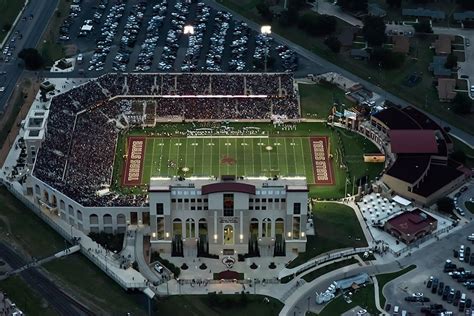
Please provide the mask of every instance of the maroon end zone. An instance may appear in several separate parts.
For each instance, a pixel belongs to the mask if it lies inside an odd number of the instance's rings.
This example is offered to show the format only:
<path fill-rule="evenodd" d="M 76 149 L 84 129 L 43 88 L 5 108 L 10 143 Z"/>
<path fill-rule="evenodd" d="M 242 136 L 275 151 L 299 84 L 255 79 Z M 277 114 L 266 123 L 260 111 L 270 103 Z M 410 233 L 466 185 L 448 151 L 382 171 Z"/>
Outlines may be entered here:
<path fill-rule="evenodd" d="M 141 185 L 145 151 L 145 147 L 146 137 L 129 137 L 127 147 L 127 156 L 126 160 L 123 180 L 122 182 L 124 186 L 128 186 Z"/>
<path fill-rule="evenodd" d="M 310 140 L 311 151 L 312 151 L 314 177 L 316 185 L 334 185 L 335 183 L 332 162 L 329 158 L 328 145 L 329 138 L 325 136 L 323 137 L 311 137 Z"/>

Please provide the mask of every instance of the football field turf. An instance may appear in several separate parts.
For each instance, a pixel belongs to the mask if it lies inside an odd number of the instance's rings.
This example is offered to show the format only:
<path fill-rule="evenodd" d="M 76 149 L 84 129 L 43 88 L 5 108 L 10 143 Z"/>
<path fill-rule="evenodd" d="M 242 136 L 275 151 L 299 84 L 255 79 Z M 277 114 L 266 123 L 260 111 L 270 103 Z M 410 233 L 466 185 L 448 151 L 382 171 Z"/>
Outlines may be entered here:
<path fill-rule="evenodd" d="M 249 176 L 306 176 L 308 183 L 314 183 L 313 164 L 309 137 L 240 137 L 172 138 L 146 137 L 145 152 L 143 168 L 142 184 L 147 184 L 151 177 L 180 175 L 187 176 L 215 176 L 226 175 Z"/>

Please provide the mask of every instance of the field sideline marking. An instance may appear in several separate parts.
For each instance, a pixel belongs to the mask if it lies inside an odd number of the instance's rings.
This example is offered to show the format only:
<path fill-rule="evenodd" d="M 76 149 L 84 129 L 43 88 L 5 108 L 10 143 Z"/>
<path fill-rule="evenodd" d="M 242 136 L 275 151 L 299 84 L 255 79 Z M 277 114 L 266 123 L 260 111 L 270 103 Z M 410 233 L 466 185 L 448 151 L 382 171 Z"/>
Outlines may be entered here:
<path fill-rule="evenodd" d="M 210 139 L 222 138 L 229 139 L 236 138 L 240 139 L 241 138 L 254 139 L 269 138 L 269 136 L 268 135 L 256 136 L 243 136 L 245 135 L 237 136 L 230 135 L 226 136 L 204 136 L 192 135 L 188 135 L 190 136 L 186 136 L 186 138 L 200 138 L 207 139 L 212 138 Z"/>
<path fill-rule="evenodd" d="M 301 150 L 303 162 L 303 173 L 306 178 L 306 168 L 304 158 L 304 153 L 302 139 L 301 137 L 300 140 Z"/>
<path fill-rule="evenodd" d="M 293 148 L 294 163 L 295 167 L 295 175 L 299 174 L 298 173 L 296 159 L 296 150 L 295 148 L 296 144 L 294 138 L 292 138 L 292 142 L 294 145 L 292 146 Z"/>
<path fill-rule="evenodd" d="M 155 151 L 154 153 L 155 147 L 155 138 L 153 138 L 152 149 L 152 155 L 150 170 L 150 176 L 149 174 L 150 178 L 152 175 L 153 167 L 154 159 Z M 143 183 L 143 178 L 142 180 L 142 185 Z"/>

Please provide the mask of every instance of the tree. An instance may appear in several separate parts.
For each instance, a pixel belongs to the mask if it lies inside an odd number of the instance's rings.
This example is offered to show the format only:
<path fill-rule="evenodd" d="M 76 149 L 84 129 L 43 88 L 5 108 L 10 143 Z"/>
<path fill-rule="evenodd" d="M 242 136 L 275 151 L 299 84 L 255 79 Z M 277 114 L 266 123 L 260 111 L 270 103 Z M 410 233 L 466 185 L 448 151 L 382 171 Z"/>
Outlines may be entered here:
<path fill-rule="evenodd" d="M 356 12 L 362 11 L 363 12 L 368 12 L 368 1 L 366 0 L 338 0 L 337 3 L 341 8 L 341 9 L 345 11 Z"/>
<path fill-rule="evenodd" d="M 453 160 L 463 164 L 466 162 L 466 157 L 467 159 L 465 152 L 461 150 L 456 150 L 458 151 L 454 151 L 450 156 L 451 160 L 452 158 Z"/>
<path fill-rule="evenodd" d="M 400 8 L 402 3 L 402 0 L 386 0 L 386 2 L 390 7 L 395 8 Z"/>
<path fill-rule="evenodd" d="M 25 65 L 28 70 L 38 70 L 43 67 L 44 63 L 44 59 L 43 58 L 37 50 L 33 48 L 26 48 L 19 52 L 18 57 L 24 61 Z"/>
<path fill-rule="evenodd" d="M 287 10 L 283 10 L 281 14 L 279 20 L 280 25 L 285 26 L 290 26 L 294 25 L 298 23 L 299 15 L 299 11 L 291 7 Z"/>
<path fill-rule="evenodd" d="M 383 18 L 369 15 L 365 17 L 364 22 L 363 33 L 366 40 L 370 46 L 381 46 L 385 42 L 386 38 L 385 32 L 386 26 Z"/>
<path fill-rule="evenodd" d="M 288 0 L 288 9 L 290 9 L 290 8 L 298 11 L 299 10 L 303 9 L 306 5 L 306 1 L 304 0 Z"/>
<path fill-rule="evenodd" d="M 262 17 L 265 21 L 270 22 L 273 20 L 273 14 L 268 4 L 264 1 L 260 1 L 256 6 L 256 8 L 258 12 Z"/>
<path fill-rule="evenodd" d="M 458 0 L 457 2 L 460 4 L 463 9 L 468 10 L 474 10 L 474 1 L 470 0 Z"/>
<path fill-rule="evenodd" d="M 445 68 L 451 69 L 457 67 L 457 62 L 458 58 L 454 55 L 453 54 L 449 54 L 447 57 L 447 59 L 444 66 L 445 66 Z"/>
<path fill-rule="evenodd" d="M 430 21 L 426 20 L 423 20 L 413 25 L 414 28 L 417 33 L 433 33 L 432 27 Z"/>
<path fill-rule="evenodd" d="M 7 32 L 11 29 L 12 25 L 9 23 L 5 23 L 2 28 L 3 31 L 6 32 Z"/>
<path fill-rule="evenodd" d="M 316 36 L 322 36 L 327 35 L 333 33 L 336 29 L 337 21 L 334 16 L 324 15 L 319 15 L 312 12 L 308 12 L 303 15 L 298 21 L 298 27 L 304 30 L 310 34 Z"/>
<path fill-rule="evenodd" d="M 384 69 L 395 69 L 401 67 L 405 60 L 405 55 L 402 53 L 394 52 L 388 49 L 381 47 L 377 47 L 372 49 L 370 56 L 370 62 L 375 65 L 383 68 Z"/>
<path fill-rule="evenodd" d="M 436 202 L 437 203 L 438 211 L 447 213 L 451 213 L 454 208 L 454 202 L 452 198 L 447 197 L 443 197 Z"/>
<path fill-rule="evenodd" d="M 454 106 L 453 104 L 452 110 L 457 114 L 461 115 L 466 114 L 470 114 L 471 112 L 472 105 L 472 101 L 467 94 L 463 93 L 457 93 L 453 101 Z"/>
<path fill-rule="evenodd" d="M 338 38 L 334 36 L 329 36 L 324 42 L 330 49 L 331 51 L 335 53 L 339 53 L 341 48 L 341 43 Z"/>

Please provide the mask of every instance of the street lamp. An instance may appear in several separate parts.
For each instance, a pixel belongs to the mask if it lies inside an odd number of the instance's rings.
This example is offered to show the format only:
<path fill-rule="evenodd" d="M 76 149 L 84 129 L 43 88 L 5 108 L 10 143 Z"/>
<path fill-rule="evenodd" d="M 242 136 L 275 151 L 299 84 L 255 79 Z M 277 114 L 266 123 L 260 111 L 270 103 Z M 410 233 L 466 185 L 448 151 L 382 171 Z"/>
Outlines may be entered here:
<path fill-rule="evenodd" d="M 261 26 L 261 34 L 266 35 L 270 35 L 271 33 L 271 26 L 269 25 L 265 25 Z M 269 51 L 268 45 L 266 45 L 265 50 L 264 70 L 264 72 L 267 72 L 267 61 L 268 49 Z"/>
<path fill-rule="evenodd" d="M 190 25 L 185 25 L 187 26 L 184 26 L 183 34 L 187 34 L 192 35 L 194 34 L 194 27 Z"/>

